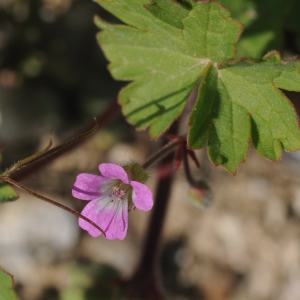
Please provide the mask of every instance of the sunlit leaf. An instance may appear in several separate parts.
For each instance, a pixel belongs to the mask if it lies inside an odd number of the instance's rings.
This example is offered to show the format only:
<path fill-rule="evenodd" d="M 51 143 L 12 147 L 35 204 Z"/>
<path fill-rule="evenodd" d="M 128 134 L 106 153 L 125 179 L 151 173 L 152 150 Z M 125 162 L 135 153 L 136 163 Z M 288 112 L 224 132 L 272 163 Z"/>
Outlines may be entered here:
<path fill-rule="evenodd" d="M 185 7 L 170 0 L 150 2 L 138 0 L 120 1 L 114 0 L 110 1 L 98 0 L 98 3 L 128 25 L 114 25 L 98 20 L 97 24 L 103 29 L 98 38 L 103 50 L 110 61 L 110 70 L 117 80 L 134 81 L 120 92 L 120 101 L 124 114 L 129 121 L 140 129 L 149 128 L 151 136 L 157 137 L 165 131 L 183 111 L 187 98 L 199 81 L 212 61 L 220 62 L 232 58 L 234 54 L 234 47 L 241 29 L 240 25 L 231 19 L 228 12 L 216 3 L 194 5 L 193 9 L 189 11 Z"/>
<path fill-rule="evenodd" d="M 13 280 L 12 276 L 0 269 L 0 300 L 17 300 L 17 297 L 13 287 Z"/>
<path fill-rule="evenodd" d="M 125 24 L 112 25 L 98 18 L 97 23 L 102 30 L 98 37 L 101 46 L 110 63 L 110 71 L 116 79 L 130 82 L 120 93 L 120 103 L 126 119 L 139 129 L 149 128 L 151 137 L 159 137 L 181 115 L 193 90 L 199 92 L 191 114 L 188 131 L 188 146 L 193 149 L 207 146 L 211 160 L 217 165 L 221 164 L 231 172 L 235 172 L 239 164 L 246 158 L 251 140 L 257 150 L 267 158 L 275 160 L 279 159 L 283 151 L 293 151 L 300 148 L 300 133 L 296 114 L 288 100 L 280 90 L 300 91 L 300 79 L 299 62 L 284 62 L 276 52 L 270 55 L 264 60 L 254 62 L 238 58 L 235 49 L 240 37 L 242 27 L 238 22 L 232 19 L 228 11 L 214 1 L 203 2 L 162 0 L 131 0 L 125 1 L 109 0 L 96 1 Z M 264 30 L 254 38 L 263 40 L 259 50 L 261 54 L 265 46 L 265 41 L 268 31 Z M 242 3 L 238 1 L 236 9 L 240 11 Z M 275 16 L 265 23 L 273 24 Z M 248 8 L 253 9 L 251 2 L 247 1 Z M 262 10 L 269 6 L 261 4 Z M 287 12 L 284 7 L 279 13 Z M 257 49 L 254 56 L 258 55 Z"/>

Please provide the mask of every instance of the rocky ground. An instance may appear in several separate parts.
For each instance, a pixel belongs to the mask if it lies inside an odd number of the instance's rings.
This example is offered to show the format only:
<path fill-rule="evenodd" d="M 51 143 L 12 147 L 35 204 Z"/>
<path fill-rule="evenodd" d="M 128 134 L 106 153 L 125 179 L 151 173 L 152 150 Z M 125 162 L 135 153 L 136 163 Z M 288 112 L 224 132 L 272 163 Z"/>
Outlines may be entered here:
<path fill-rule="evenodd" d="M 207 160 L 205 153 L 199 153 L 202 163 L 202 175 L 207 178 L 212 190 L 212 203 L 208 208 L 190 199 L 188 186 L 182 173 L 178 172 L 172 196 L 172 202 L 167 217 L 162 246 L 161 266 L 163 279 L 169 299 L 248 300 L 296 300 L 300 296 L 300 161 L 299 154 L 285 155 L 282 161 L 276 163 L 264 160 L 251 150 L 249 158 L 241 167 L 235 177 L 218 168 L 213 168 Z M 131 213 L 128 237 L 123 241 L 107 241 L 103 238 L 93 239 L 78 229 L 75 217 L 59 209 L 22 193 L 20 200 L 0 206 L 0 264 L 15 276 L 19 291 L 24 300 L 76 299 L 67 295 L 84 284 L 89 285 L 89 278 L 74 280 L 77 271 L 73 271 L 80 260 L 104 264 L 126 276 L 131 274 L 138 259 L 149 214 L 137 212 Z M 99 161 L 142 161 L 145 157 L 145 142 L 142 136 L 134 144 L 115 142 L 115 137 L 110 133 L 105 132 L 98 135 L 83 146 L 65 156 L 26 180 L 26 184 L 66 204 L 79 209 L 81 202 L 70 197 L 70 188 L 77 173 L 84 171 L 96 172 Z M 154 187 L 154 171 L 149 182 Z"/>

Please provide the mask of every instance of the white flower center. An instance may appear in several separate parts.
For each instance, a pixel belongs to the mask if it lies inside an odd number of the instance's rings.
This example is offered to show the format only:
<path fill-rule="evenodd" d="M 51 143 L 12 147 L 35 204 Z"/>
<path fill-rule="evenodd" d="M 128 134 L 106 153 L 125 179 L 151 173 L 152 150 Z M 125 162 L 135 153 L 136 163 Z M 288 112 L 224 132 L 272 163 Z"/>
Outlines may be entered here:
<path fill-rule="evenodd" d="M 131 186 L 120 181 L 116 180 L 112 180 L 103 185 L 101 190 L 102 194 L 110 198 L 112 202 L 113 201 L 128 200 L 129 196 L 130 196 Z"/>
<path fill-rule="evenodd" d="M 113 199 L 124 200 L 126 200 L 128 196 L 126 191 L 121 188 L 123 187 L 121 187 L 117 185 L 118 186 L 113 186 L 111 190 L 111 195 Z"/>

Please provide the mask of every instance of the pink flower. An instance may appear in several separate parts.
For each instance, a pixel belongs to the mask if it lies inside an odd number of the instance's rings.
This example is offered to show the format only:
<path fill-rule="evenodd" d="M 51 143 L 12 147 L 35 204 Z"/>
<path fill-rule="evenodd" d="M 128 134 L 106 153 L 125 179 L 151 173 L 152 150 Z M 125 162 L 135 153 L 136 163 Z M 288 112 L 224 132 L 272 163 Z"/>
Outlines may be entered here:
<path fill-rule="evenodd" d="M 105 233 L 107 239 L 112 240 L 117 239 L 121 240 L 126 237 L 128 225 L 128 208 L 134 206 L 138 209 L 143 211 L 147 211 L 151 209 L 153 205 L 153 198 L 151 190 L 143 183 L 130 179 L 128 174 L 123 167 L 112 163 L 104 163 L 99 165 L 99 170 L 101 175 L 82 173 L 78 175 L 72 189 L 72 195 L 76 198 L 83 200 L 89 201 L 82 211 L 82 215 L 88 218 L 98 225 Z M 97 228 L 83 219 L 79 218 L 79 226 L 88 232 L 92 237 L 99 237 L 102 233 Z"/>

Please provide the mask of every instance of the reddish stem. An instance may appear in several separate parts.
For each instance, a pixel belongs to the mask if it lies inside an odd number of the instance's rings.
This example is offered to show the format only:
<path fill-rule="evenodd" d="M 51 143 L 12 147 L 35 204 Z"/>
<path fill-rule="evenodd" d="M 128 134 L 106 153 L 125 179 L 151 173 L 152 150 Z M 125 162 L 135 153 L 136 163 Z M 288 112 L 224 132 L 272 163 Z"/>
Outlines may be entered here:
<path fill-rule="evenodd" d="M 106 237 L 105 231 L 98 226 L 98 225 L 88 218 L 83 215 L 79 212 L 54 200 L 50 198 L 35 191 L 34 191 L 18 182 L 17 182 L 11 178 L 4 176 L 0 176 L 0 179 L 7 183 L 8 183 L 17 188 L 26 192 L 31 195 L 44 201 L 54 205 L 84 220 L 92 225 L 100 231 Z"/>
<path fill-rule="evenodd" d="M 146 238 L 139 263 L 136 270 L 131 278 L 126 283 L 126 289 L 129 299 L 159 300 L 164 298 L 162 288 L 159 282 L 159 272 L 158 265 L 157 267 L 160 242 L 164 223 L 168 207 L 174 176 L 174 172 L 169 172 L 164 176 L 158 176 L 158 185 L 157 183 L 155 202 L 149 223 L 146 235 Z M 158 170 L 158 175 L 162 172 L 159 171 L 170 167 L 174 162 L 174 152 L 170 153 L 159 163 Z"/>
<path fill-rule="evenodd" d="M 62 144 L 52 148 L 47 151 L 43 152 L 43 154 L 13 170 L 13 171 L 6 175 L 16 180 L 19 180 L 25 177 L 45 165 L 71 150 L 87 140 L 92 135 L 109 123 L 117 116 L 120 111 L 118 103 L 114 101 L 97 117 L 86 128 L 75 134 L 70 138 Z"/>

